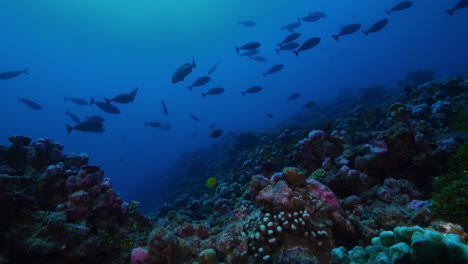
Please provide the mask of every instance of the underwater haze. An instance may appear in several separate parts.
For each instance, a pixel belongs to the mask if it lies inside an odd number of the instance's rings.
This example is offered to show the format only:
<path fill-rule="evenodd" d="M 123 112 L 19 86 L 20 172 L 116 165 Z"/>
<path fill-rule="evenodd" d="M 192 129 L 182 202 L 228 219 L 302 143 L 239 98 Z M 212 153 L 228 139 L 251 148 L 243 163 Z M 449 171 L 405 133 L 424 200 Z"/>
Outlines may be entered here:
<path fill-rule="evenodd" d="M 387 0 L 318 0 L 314 1 L 182 0 L 43 0 L 0 1 L 0 58 L 0 72 L 28 70 L 27 74 L 0 81 L 1 145 L 12 135 L 24 135 L 36 138 L 47 137 L 64 144 L 64 152 L 89 153 L 91 164 L 102 167 L 107 177 L 111 177 L 115 188 L 128 200 L 141 200 L 143 207 L 150 208 L 150 204 L 158 204 L 165 175 L 181 155 L 222 142 L 224 136 L 232 132 L 274 128 L 298 113 L 315 109 L 303 109 L 306 102 L 314 101 L 317 105 L 334 99 L 341 90 L 380 85 L 390 89 L 397 88 L 397 81 L 404 79 L 408 71 L 431 69 L 437 78 L 466 73 L 468 69 L 468 8 L 456 10 L 452 17 L 445 11 L 456 5 L 459 0 L 415 0 L 410 8 L 388 14 L 384 11 L 401 1 Z M 282 27 L 317 10 L 327 15 L 315 22 L 303 21 L 295 31 L 302 34 L 297 41 L 301 44 L 309 38 L 320 37 L 320 44 L 297 55 L 290 51 L 274 52 L 280 42 L 291 33 Z M 80 106 L 64 100 L 64 96 L 99 101 L 132 91 L 137 87 L 138 91 L 133 102 L 124 104 L 111 103 L 120 109 L 120 114 L 106 113 L 95 105 Z M 73 130 L 68 135 L 66 125 L 76 125 L 66 113 L 67 109 L 83 120 L 88 116 L 96 115 L 104 117 L 104 132 L 98 133 Z M 259 62 L 237 53 L 235 48 L 251 42 L 261 42 L 258 55 L 266 58 L 266 62 Z M 192 63 L 192 58 L 196 65 L 183 81 L 172 83 L 172 75 L 186 63 Z M 363 25 L 357 33 L 339 36 L 339 42 L 331 38 L 345 26 L 354 23 Z M 219 62 L 209 82 L 190 91 L 187 87 L 200 77 L 207 76 L 210 68 Z M 360 30 L 366 30 L 376 22 L 387 17 L 389 23 L 379 31 L 366 36 Z M 28 99 L 42 106 L 42 110 L 35 110 L 18 101 L 18 97 Z M 203 98 L 202 94 L 215 87 L 225 88 L 224 93 Z M 210 137 L 212 123 L 224 133 L 218 138 Z M 277 64 L 285 65 L 278 72 L 263 76 L 268 69 Z M 261 92 L 240 94 L 252 86 L 262 86 Z M 164 127 L 145 126 L 145 122 L 160 122 Z M 286 100 L 292 93 L 301 93 L 297 100 Z M 239 24 L 246 21 L 255 21 L 254 27 Z M 167 107 L 167 115 L 163 112 L 162 99 Z M 200 118 L 196 122 L 190 114 Z"/>

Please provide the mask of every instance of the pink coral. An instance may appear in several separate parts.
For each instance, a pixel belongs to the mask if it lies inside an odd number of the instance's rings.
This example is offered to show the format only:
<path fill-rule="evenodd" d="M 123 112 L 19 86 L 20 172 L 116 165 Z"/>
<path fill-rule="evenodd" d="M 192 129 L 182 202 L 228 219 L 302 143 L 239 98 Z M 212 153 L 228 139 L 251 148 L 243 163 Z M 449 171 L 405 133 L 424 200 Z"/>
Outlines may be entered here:
<path fill-rule="evenodd" d="M 328 187 L 321 183 L 315 180 L 311 179 L 310 178 L 307 182 L 307 189 L 311 192 L 317 196 L 324 202 L 336 208 L 341 208 L 339 203 L 335 195 Z"/>
<path fill-rule="evenodd" d="M 131 255 L 131 264 L 141 264 L 145 262 L 148 259 L 149 255 L 148 251 L 144 248 L 140 247 L 133 249 Z"/>

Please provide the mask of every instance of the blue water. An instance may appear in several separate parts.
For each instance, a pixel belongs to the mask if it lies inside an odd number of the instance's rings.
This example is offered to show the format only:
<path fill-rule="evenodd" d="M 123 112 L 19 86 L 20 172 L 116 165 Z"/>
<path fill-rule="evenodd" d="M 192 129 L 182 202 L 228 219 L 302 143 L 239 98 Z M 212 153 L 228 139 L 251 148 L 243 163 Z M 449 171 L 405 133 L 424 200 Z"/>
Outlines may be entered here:
<path fill-rule="evenodd" d="M 299 112 L 307 101 L 313 100 L 318 103 L 333 99 L 342 88 L 356 89 L 377 84 L 397 89 L 397 81 L 405 78 L 407 71 L 432 68 L 437 78 L 468 72 L 468 9 L 456 11 L 452 18 L 444 11 L 454 6 L 459 0 L 415 0 L 412 8 L 387 15 L 384 11 L 400 1 L 390 0 L 322 0 L 318 1 L 250 0 L 223 1 L 215 0 L 98 0 L 36 0 L 0 1 L 0 72 L 28 68 L 30 75 L 21 75 L 14 79 L 0 81 L 0 109 L 1 117 L 0 144 L 8 145 L 7 136 L 19 134 L 35 138 L 48 137 L 65 145 L 64 152 L 89 153 L 91 164 L 101 166 L 116 188 L 126 200 L 141 200 L 147 206 L 157 203 L 166 179 L 166 172 L 181 154 L 222 142 L 223 138 L 213 139 L 208 137 L 213 122 L 226 133 L 250 129 L 270 128 Z M 310 11 L 321 11 L 327 14 L 326 18 L 313 23 L 304 22 L 298 30 L 301 34 L 300 42 L 312 37 L 322 37 L 321 44 L 296 56 L 287 50 L 277 55 L 273 49 L 289 32 L 280 30 L 281 25 L 295 22 L 298 16 L 305 16 Z M 126 105 L 116 104 L 123 112 L 117 116 L 105 113 L 95 106 L 78 106 L 64 101 L 63 96 L 98 99 L 129 92 L 136 86 L 140 87 L 135 102 Z M 66 108 L 79 116 L 99 115 L 106 118 L 104 134 L 74 132 L 67 136 L 65 124 L 74 124 L 65 114 Z M 343 25 L 360 22 L 365 30 L 376 21 L 388 17 L 390 22 L 383 30 L 367 37 L 360 32 L 342 37 L 338 43 L 331 38 Z M 260 54 L 268 59 L 265 64 L 238 57 L 234 48 L 252 41 L 262 42 Z M 191 61 L 193 56 L 198 67 L 184 81 L 173 85 L 170 78 L 177 67 Z M 208 85 L 190 91 L 185 87 L 198 77 L 206 75 L 211 66 L 219 61 L 220 65 Z M 144 121 L 168 122 L 173 126 L 170 132 L 143 126 Z M 42 105 L 44 110 L 35 111 L 17 102 L 17 96 L 30 99 Z M 225 88 L 224 94 L 203 99 L 200 93 L 217 86 Z M 286 65 L 283 70 L 266 78 L 261 75 L 271 66 L 279 63 Z M 263 86 L 263 91 L 243 97 L 240 92 L 254 85 Z M 237 24 L 237 20 L 253 20 L 258 24 L 252 28 Z M 295 92 L 301 92 L 300 100 L 288 102 L 286 97 Z M 164 116 L 160 102 L 165 99 L 170 115 Z M 189 117 L 190 112 L 201 118 L 197 124 Z M 265 113 L 272 113 L 276 119 L 269 119 Z"/>

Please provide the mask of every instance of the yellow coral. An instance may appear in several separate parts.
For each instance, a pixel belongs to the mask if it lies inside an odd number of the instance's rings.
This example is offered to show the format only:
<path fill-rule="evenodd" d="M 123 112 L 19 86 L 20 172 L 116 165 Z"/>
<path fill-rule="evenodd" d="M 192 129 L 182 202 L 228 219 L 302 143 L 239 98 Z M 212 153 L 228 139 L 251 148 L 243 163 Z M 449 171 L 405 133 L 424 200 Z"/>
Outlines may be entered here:
<path fill-rule="evenodd" d="M 289 185 L 296 187 L 302 187 L 306 185 L 307 175 L 295 167 L 287 167 L 283 169 L 283 174 Z"/>

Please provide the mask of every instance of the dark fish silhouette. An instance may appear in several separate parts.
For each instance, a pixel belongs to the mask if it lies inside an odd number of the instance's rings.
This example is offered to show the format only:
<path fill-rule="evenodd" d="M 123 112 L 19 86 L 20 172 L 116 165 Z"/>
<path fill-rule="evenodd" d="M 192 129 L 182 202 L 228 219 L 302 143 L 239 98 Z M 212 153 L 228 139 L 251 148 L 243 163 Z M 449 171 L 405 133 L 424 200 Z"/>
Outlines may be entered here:
<path fill-rule="evenodd" d="M 105 112 L 113 114 L 118 114 L 120 113 L 120 109 L 119 109 L 113 105 L 107 102 L 104 102 L 94 101 L 93 97 L 91 97 L 90 104 L 90 105 L 95 104 L 102 110 Z"/>
<path fill-rule="evenodd" d="M 310 14 L 306 16 L 301 18 L 298 18 L 296 19 L 304 21 L 309 22 L 315 22 L 322 18 L 325 18 L 326 16 L 326 14 L 322 12 L 311 12 L 313 13 L 308 13 Z"/>
<path fill-rule="evenodd" d="M 167 116 L 168 114 L 168 110 L 164 101 L 164 99 L 162 99 L 161 102 L 163 109 L 164 114 Z"/>
<path fill-rule="evenodd" d="M 309 109 L 315 106 L 315 102 L 313 101 L 309 101 L 309 102 L 305 104 L 303 108 L 308 109 Z"/>
<path fill-rule="evenodd" d="M 208 72 L 208 75 L 210 75 L 214 73 L 216 71 L 217 67 L 220 63 L 219 60 L 217 63 L 212 66 Z"/>
<path fill-rule="evenodd" d="M 262 89 L 262 87 L 258 86 L 254 86 L 250 88 L 245 91 L 243 91 L 241 92 L 244 97 L 246 93 L 257 93 L 261 91 Z"/>
<path fill-rule="evenodd" d="M 299 98 L 300 97 L 300 93 L 294 93 L 290 95 L 287 99 L 289 101 L 295 100 Z"/>
<path fill-rule="evenodd" d="M 455 10 L 464 9 L 462 8 L 467 8 L 468 6 L 468 0 L 461 0 L 451 9 L 446 10 L 447 13 L 451 16 L 453 16 L 455 11 Z"/>
<path fill-rule="evenodd" d="M 256 22 L 252 21 L 238 21 L 238 24 L 245 25 L 243 26 L 250 27 L 254 27 L 256 24 Z"/>
<path fill-rule="evenodd" d="M 259 50 L 257 49 L 253 49 L 255 50 L 249 50 L 241 54 L 240 53 L 240 57 L 247 56 L 247 57 L 251 57 L 257 54 L 258 54 Z"/>
<path fill-rule="evenodd" d="M 214 129 L 210 135 L 208 136 L 212 138 L 217 138 L 221 136 L 223 134 L 223 130 L 219 129 Z"/>
<path fill-rule="evenodd" d="M 374 33 L 379 31 L 384 28 L 387 24 L 388 23 L 388 19 L 384 19 L 380 20 L 374 24 L 366 31 L 362 31 L 367 37 L 368 33 Z"/>
<path fill-rule="evenodd" d="M 284 66 L 283 64 L 278 64 L 273 66 L 265 73 L 262 74 L 266 77 L 267 77 L 267 75 L 275 73 L 281 70 Z"/>
<path fill-rule="evenodd" d="M 207 92 L 206 93 L 202 93 L 203 98 L 206 99 L 206 96 L 209 95 L 218 95 L 224 93 L 225 89 L 223 88 L 216 87 L 218 88 L 213 88 L 211 89 Z"/>
<path fill-rule="evenodd" d="M 412 6 L 413 4 L 413 2 L 409 1 L 404 1 L 397 4 L 392 8 L 389 10 L 385 10 L 385 12 L 389 15 L 390 15 L 392 11 L 400 11 L 408 8 Z"/>
<path fill-rule="evenodd" d="M 267 113 L 267 116 L 270 118 L 274 118 L 274 117 L 271 113 Z"/>
<path fill-rule="evenodd" d="M 137 93 L 138 89 L 138 87 L 134 89 L 128 94 L 120 94 L 111 99 L 104 98 L 107 103 L 115 102 L 125 104 L 123 103 L 128 103 L 133 102 Z"/>
<path fill-rule="evenodd" d="M 144 122 L 144 125 L 147 126 L 156 127 L 160 127 L 161 125 L 161 123 L 159 122 Z"/>
<path fill-rule="evenodd" d="M 298 56 L 300 52 L 314 48 L 316 45 L 320 43 L 321 39 L 317 37 L 315 37 L 307 40 L 300 46 L 298 50 L 295 50 L 293 51 L 296 56 Z"/>
<path fill-rule="evenodd" d="M 195 87 L 202 86 L 208 83 L 211 79 L 209 76 L 204 76 L 202 77 L 201 77 L 196 80 L 192 83 L 192 85 L 186 87 L 190 90 L 191 92 L 192 90 L 192 88 Z"/>
<path fill-rule="evenodd" d="M 257 42 L 252 42 L 248 43 L 240 47 L 235 47 L 237 54 L 239 51 L 240 50 L 253 50 L 258 49 L 261 45 L 261 43 Z"/>
<path fill-rule="evenodd" d="M 66 113 L 66 115 L 70 116 L 70 117 L 74 122 L 79 123 L 80 123 L 80 119 L 74 114 L 69 112 L 67 108 Z"/>
<path fill-rule="evenodd" d="M 293 33 L 289 34 L 286 38 L 284 38 L 282 42 L 278 44 L 277 45 L 281 47 L 281 46 L 285 44 L 293 41 L 300 37 L 301 33 L 299 33 L 295 32 L 297 33 Z"/>
<path fill-rule="evenodd" d="M 82 99 L 78 98 L 72 98 L 65 96 L 64 95 L 64 100 L 65 102 L 70 101 L 75 104 L 80 105 L 88 105 L 88 102 Z"/>
<path fill-rule="evenodd" d="M 172 77 L 172 83 L 176 83 L 184 80 L 187 75 L 191 73 L 193 68 L 197 68 L 193 57 L 192 62 L 193 63 L 186 63 L 179 67 L 175 72 Z"/>
<path fill-rule="evenodd" d="M 21 71 L 12 71 L 4 72 L 0 73 L 0 80 L 5 80 L 14 78 L 21 74 L 28 74 L 28 72 L 27 68 Z"/>
<path fill-rule="evenodd" d="M 265 62 L 266 60 L 266 58 L 262 56 L 253 56 L 249 58 L 251 59 L 258 62 Z"/>
<path fill-rule="evenodd" d="M 191 118 L 195 121 L 199 121 L 199 118 L 196 116 L 192 114 L 190 114 Z"/>
<path fill-rule="evenodd" d="M 293 31 L 298 28 L 302 25 L 300 21 L 300 19 L 298 19 L 298 22 L 294 22 L 286 25 L 285 26 L 283 25 L 281 26 L 281 30 L 284 30 L 285 29 L 291 32 L 295 32 Z"/>
<path fill-rule="evenodd" d="M 342 28 L 338 34 L 336 35 L 332 35 L 333 38 L 337 41 L 338 41 L 340 36 L 352 34 L 358 31 L 361 27 L 361 25 L 359 24 L 349 24 Z"/>
<path fill-rule="evenodd" d="M 23 103 L 30 108 L 36 110 L 41 110 L 42 108 L 39 104 L 28 99 L 17 97 L 19 102 L 22 102 Z"/>
<path fill-rule="evenodd" d="M 93 120 L 86 120 L 78 124 L 73 127 L 67 124 L 66 126 L 67 128 L 67 133 L 70 134 L 72 130 L 76 130 L 84 132 L 91 132 L 100 133 L 104 132 L 103 125 L 101 122 L 97 122 Z"/>
<path fill-rule="evenodd" d="M 93 115 L 95 116 L 86 117 L 87 120 L 98 122 L 102 123 L 105 122 L 105 119 L 99 116 Z"/>
<path fill-rule="evenodd" d="M 275 50 L 278 55 L 280 51 L 285 50 L 291 50 L 295 49 L 300 46 L 300 44 L 296 42 L 292 42 L 285 44 L 280 47 L 279 49 L 275 49 Z"/>

